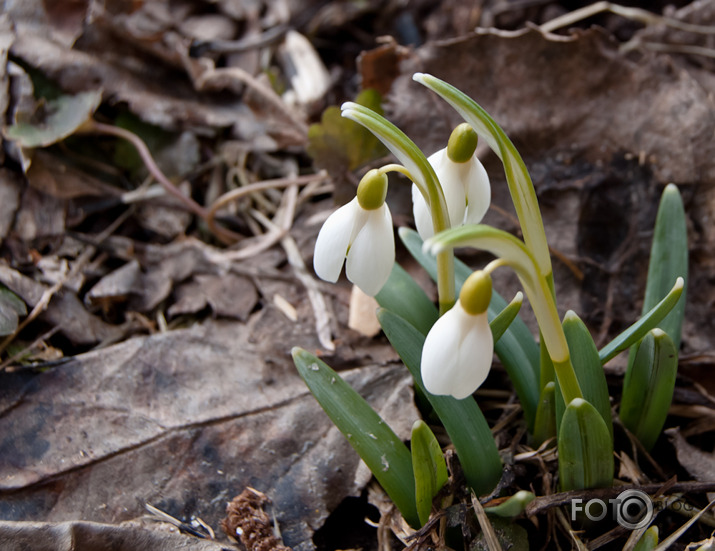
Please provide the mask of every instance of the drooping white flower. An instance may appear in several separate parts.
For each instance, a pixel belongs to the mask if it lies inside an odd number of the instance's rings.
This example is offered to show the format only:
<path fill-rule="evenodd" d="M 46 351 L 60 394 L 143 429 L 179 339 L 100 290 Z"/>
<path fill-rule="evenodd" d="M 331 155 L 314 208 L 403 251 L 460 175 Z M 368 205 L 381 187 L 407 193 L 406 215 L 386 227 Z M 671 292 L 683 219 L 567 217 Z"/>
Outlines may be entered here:
<path fill-rule="evenodd" d="M 479 224 L 489 207 L 491 196 L 490 184 L 486 170 L 474 154 L 476 147 L 476 135 L 469 125 L 463 124 L 454 129 L 448 147 L 438 151 L 428 158 L 441 184 L 447 206 L 451 228 L 466 224 Z M 425 240 L 434 235 L 432 216 L 428 205 L 417 187 L 412 185 L 413 212 L 418 233 Z M 464 138 L 465 133 L 471 133 L 469 138 Z M 470 142 L 466 146 L 462 145 L 465 141 Z M 462 149 L 455 153 L 456 148 Z"/>
<path fill-rule="evenodd" d="M 450 395 L 457 399 L 462 399 L 471 395 L 485 380 L 490 370 L 493 354 L 493 339 L 486 312 L 491 296 L 491 280 L 489 275 L 482 272 L 474 272 L 464 285 L 458 301 L 452 308 L 436 321 L 426 337 L 421 358 L 421 374 L 424 385 L 428 392 L 439 395 Z"/>
<path fill-rule="evenodd" d="M 336 283 L 345 262 L 347 278 L 369 296 L 377 294 L 388 279 L 395 260 L 395 246 L 391 213 L 385 201 L 386 187 L 386 175 L 370 173 L 364 177 L 358 190 L 358 195 L 353 200 L 330 215 L 319 232 L 314 251 L 314 270 L 321 279 Z M 377 189 L 384 185 L 384 190 Z"/>

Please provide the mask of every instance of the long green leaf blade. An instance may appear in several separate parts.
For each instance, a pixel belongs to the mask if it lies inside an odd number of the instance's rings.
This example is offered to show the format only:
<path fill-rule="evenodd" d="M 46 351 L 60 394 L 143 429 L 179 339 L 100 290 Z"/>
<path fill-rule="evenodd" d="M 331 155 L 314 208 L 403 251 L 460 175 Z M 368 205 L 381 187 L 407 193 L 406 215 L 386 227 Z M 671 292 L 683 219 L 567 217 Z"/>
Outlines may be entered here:
<path fill-rule="evenodd" d="M 395 313 L 416 327 L 425 336 L 439 316 L 438 310 L 422 289 L 414 280 L 399 264 L 395 263 L 387 282 L 375 297 L 379 305 Z"/>
<path fill-rule="evenodd" d="M 366 401 L 333 370 L 318 358 L 304 350 L 296 347 L 292 351 L 293 359 L 299 373 L 322 408 L 364 461 L 410 525 L 416 528 L 420 526 L 416 507 L 414 478 L 410 451 Z"/>
<path fill-rule="evenodd" d="M 636 350 L 633 363 L 626 374 L 619 415 L 624 424 L 640 441 L 648 451 L 653 447 L 663 428 L 672 399 L 677 372 L 678 356 L 674 343 L 668 334 L 659 329 L 654 329 L 642 340 Z"/>
<path fill-rule="evenodd" d="M 556 385 L 556 381 L 549 381 L 542 389 L 536 415 L 534 432 L 533 433 L 534 443 L 539 446 L 548 439 L 557 436 L 556 423 L 556 398 L 555 393 Z"/>
<path fill-rule="evenodd" d="M 602 363 L 604 364 L 621 352 L 641 340 L 650 330 L 654 329 L 673 308 L 677 303 L 683 291 L 684 280 L 679 277 L 668 294 L 654 307 L 651 310 L 599 351 L 599 355 Z"/>
<path fill-rule="evenodd" d="M 614 464 L 611 436 L 600 413 L 590 403 L 577 397 L 568 405 L 563 416 L 558 438 L 559 474 L 562 491 L 579 490 L 591 488 L 607 487 L 612 484 Z"/>
<path fill-rule="evenodd" d="M 504 334 L 517 317 L 523 303 L 523 294 L 519 291 L 509 304 L 490 321 L 490 326 L 495 344 Z"/>
<path fill-rule="evenodd" d="M 688 251 L 687 228 L 683 203 L 677 186 L 670 184 L 663 191 L 656 219 L 650 257 L 647 282 L 643 308 L 644 314 L 654 307 L 669 291 L 671 283 L 679 277 L 684 279 L 684 289 L 681 298 L 666 317 L 659 323 L 659 327 L 669 335 L 675 346 L 676 351 L 680 349 L 681 331 L 685 309 L 688 272 Z"/>
<path fill-rule="evenodd" d="M 429 521 L 433 499 L 448 480 L 447 466 L 439 444 L 429 427 L 424 421 L 418 420 L 413 424 L 411 439 L 411 446 L 412 460 L 415 482 L 416 503 L 420 521 L 423 526 Z"/>
<path fill-rule="evenodd" d="M 539 348 L 525 323 L 517 316 L 509 327 L 495 344 L 495 352 L 507 371 L 521 403 L 529 430 L 533 430 L 539 396 Z M 436 260 L 434 256 L 424 253 L 422 249 L 422 240 L 416 231 L 404 227 L 399 230 L 400 238 L 410 253 L 435 281 L 437 276 Z M 457 294 L 473 270 L 455 258 L 455 286 Z M 487 316 L 491 320 L 508 305 L 506 300 L 493 290 Z"/>
<path fill-rule="evenodd" d="M 633 551 L 653 551 L 657 547 L 659 539 L 659 534 L 658 527 L 654 525 L 654 526 L 649 527 L 633 548 Z"/>
<path fill-rule="evenodd" d="M 423 385 L 420 370 L 421 355 L 425 337 L 409 323 L 390 311 L 382 309 L 377 314 L 384 332 L 414 378 L 415 384 L 427 397 L 450 437 L 457 453 L 468 483 L 479 495 L 492 491 L 501 478 L 502 470 L 501 458 L 488 425 L 475 400 L 471 397 L 461 400 L 457 400 L 449 396 L 438 396 L 428 393 Z"/>
<path fill-rule="evenodd" d="M 563 326 L 570 351 L 573 367 L 585 398 L 600 414 L 613 439 L 613 430 L 609 392 L 604 370 L 598 354 L 597 348 L 585 324 L 573 311 L 568 311 L 564 317 Z M 563 398 L 557 387 L 556 392 L 556 421 L 557 431 L 559 430 L 561 418 L 565 409 Z"/>

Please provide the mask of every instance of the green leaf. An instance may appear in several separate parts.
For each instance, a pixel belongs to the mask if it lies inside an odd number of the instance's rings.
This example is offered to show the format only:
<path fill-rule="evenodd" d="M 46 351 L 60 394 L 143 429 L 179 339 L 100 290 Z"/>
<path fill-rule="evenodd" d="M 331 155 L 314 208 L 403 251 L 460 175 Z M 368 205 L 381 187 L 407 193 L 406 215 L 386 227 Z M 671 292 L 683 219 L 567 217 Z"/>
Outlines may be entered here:
<path fill-rule="evenodd" d="M 574 370 L 585 399 L 597 409 L 613 439 L 613 430 L 608 387 L 603 366 L 600 360 L 596 346 L 585 324 L 572 310 L 565 314 L 563 325 L 564 331 L 568 343 Z M 556 392 L 556 425 L 558 434 L 562 415 L 565 409 L 564 399 L 557 387 Z"/>
<path fill-rule="evenodd" d="M 657 526 L 653 525 L 654 526 L 649 527 L 646 531 L 641 537 L 633 548 L 633 551 L 653 551 L 657 547 L 659 539 L 659 534 Z"/>
<path fill-rule="evenodd" d="M 413 424 L 411 439 L 412 464 L 414 473 L 417 510 L 422 526 L 428 522 L 431 511 L 433 499 L 448 480 L 447 467 L 439 444 L 429 427 L 424 421 L 418 420 Z"/>
<path fill-rule="evenodd" d="M 525 323 L 517 316 L 495 345 L 495 352 L 507 371 L 521 403 L 529 430 L 533 431 L 539 394 L 539 348 Z M 399 236 L 410 253 L 435 281 L 437 277 L 436 260 L 434 256 L 424 253 L 422 249 L 422 240 L 416 231 L 404 227 L 399 229 Z M 474 270 L 455 258 L 455 286 L 457 294 L 464 282 Z M 493 320 L 507 305 L 505 299 L 494 290 L 488 312 L 488 319 Z"/>
<path fill-rule="evenodd" d="M 64 95 L 53 100 L 47 101 L 41 114 L 41 120 L 30 122 L 21 122 L 6 129 L 4 133 L 6 138 L 16 142 L 22 147 L 32 148 L 45 147 L 60 141 L 75 133 L 90 119 L 102 100 L 102 91 L 89 91 L 72 96 Z"/>
<path fill-rule="evenodd" d="M 523 294 L 519 291 L 509 304 L 490 321 L 490 327 L 495 344 L 504 334 L 517 317 L 523 303 Z"/>
<path fill-rule="evenodd" d="M 354 170 L 374 160 L 384 156 L 387 150 L 373 134 L 362 126 L 342 117 L 340 107 L 333 106 L 328 108 L 322 113 L 321 122 L 310 126 L 308 132 L 308 144 L 306 150 L 313 159 L 316 165 L 335 173 Z M 369 108 L 378 113 L 382 113 L 380 94 L 374 90 L 365 90 L 358 95 L 355 102 Z"/>
<path fill-rule="evenodd" d="M 651 310 L 599 351 L 599 355 L 602 363 L 604 364 L 621 352 L 641 340 L 650 330 L 654 329 L 673 308 L 677 303 L 683 291 L 684 282 L 682 278 L 678 278 L 669 293 L 655 306 Z"/>
<path fill-rule="evenodd" d="M 624 380 L 623 392 L 619 414 L 623 423 L 640 441 L 647 450 L 651 449 L 660 435 L 667 416 L 673 395 L 678 363 L 677 351 L 673 342 L 667 333 L 659 329 L 654 329 L 648 333 L 635 350 L 633 363 L 629 367 Z"/>
<path fill-rule="evenodd" d="M 567 406 L 562 419 L 558 437 L 559 475 L 562 491 L 578 490 L 611 486 L 613 477 L 614 462 L 611 436 L 601 415 L 590 403 L 583 399 L 576 398 Z"/>
<path fill-rule="evenodd" d="M 473 397 L 458 400 L 450 396 L 439 396 L 428 393 L 423 386 L 420 369 L 421 356 L 425 338 L 419 331 L 406 321 L 389 310 L 379 309 L 378 318 L 385 334 L 413 376 L 416 386 L 428 399 L 450 437 L 458 456 L 468 483 L 479 495 L 492 491 L 501 478 L 502 470 L 501 458 L 488 425 L 479 407 Z"/>
<path fill-rule="evenodd" d="M 410 525 L 416 528 L 420 526 L 415 501 L 415 487 L 411 455 L 406 446 L 363 398 L 326 364 L 305 350 L 296 347 L 292 351 L 293 359 L 299 373 L 322 408 L 360 456 Z"/>
<path fill-rule="evenodd" d="M 517 516 L 524 512 L 528 504 L 535 499 L 535 495 L 532 492 L 521 490 L 503 502 L 496 506 L 484 508 L 485 512 L 495 515 L 507 518 L 512 518 Z"/>
<path fill-rule="evenodd" d="M 439 313 L 436 307 L 423 290 L 414 280 L 399 264 L 395 263 L 388 280 L 375 298 L 380 306 L 395 313 L 407 321 L 420 331 L 423 335 L 427 334 L 434 323 L 439 318 Z"/>
<path fill-rule="evenodd" d="M 556 385 L 556 381 L 550 381 L 542 388 L 538 407 L 536 413 L 535 425 L 533 433 L 534 445 L 539 446 L 544 442 L 557 435 L 556 422 L 556 396 L 555 398 Z"/>
<path fill-rule="evenodd" d="M 680 299 L 658 326 L 669 335 L 675 346 L 676 351 L 680 349 L 681 331 L 686 301 L 685 296 L 687 287 L 688 269 L 688 251 L 687 228 L 682 200 L 677 186 L 670 184 L 663 191 L 656 220 L 650 257 L 647 282 L 643 308 L 643 315 L 652 309 L 668 292 L 673 281 L 680 277 L 684 279 L 684 289 Z"/>
<path fill-rule="evenodd" d="M 27 315 L 27 309 L 24 301 L 4 285 L 0 284 L 0 336 L 5 336 L 14 333 L 18 326 L 19 322 L 19 317 Z"/>

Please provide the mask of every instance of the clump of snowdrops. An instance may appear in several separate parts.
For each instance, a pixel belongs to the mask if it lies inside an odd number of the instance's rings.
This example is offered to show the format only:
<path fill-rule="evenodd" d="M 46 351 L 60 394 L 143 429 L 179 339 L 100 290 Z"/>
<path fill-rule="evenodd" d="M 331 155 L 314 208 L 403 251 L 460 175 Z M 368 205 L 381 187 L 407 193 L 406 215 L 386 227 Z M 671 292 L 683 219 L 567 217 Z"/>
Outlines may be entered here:
<path fill-rule="evenodd" d="M 344 267 L 348 279 L 380 304 L 378 315 L 383 331 L 412 374 L 416 391 L 423 395 L 448 434 L 469 488 L 478 496 L 492 492 L 502 477 L 503 465 L 491 431 L 473 395 L 487 377 L 495 353 L 506 370 L 519 398 L 532 443 L 537 445 L 555 437 L 558 449 L 560 486 L 562 491 L 611 486 L 614 471 L 612 410 L 603 365 L 621 352 L 630 351 L 619 411 L 621 423 L 650 450 L 662 430 L 674 388 L 685 299 L 684 292 L 688 261 L 684 211 L 677 187 L 669 184 L 663 193 L 655 227 L 642 318 L 599 350 L 579 315 L 569 310 L 562 319 L 558 312 L 549 250 L 535 191 L 524 162 L 504 132 L 480 106 L 456 88 L 432 76 L 419 73 L 413 79 L 439 95 L 466 121 L 455 128 L 445 148 L 427 157 L 404 133 L 376 112 L 355 103 L 344 103 L 341 114 L 370 130 L 399 161 L 365 173 L 354 199 L 329 216 L 318 236 L 313 259 L 317 276 L 334 283 Z M 434 511 L 433 500 L 448 479 L 448 471 L 441 448 L 428 425 L 419 419 L 414 424 L 410 450 L 351 387 L 320 359 L 297 347 L 292 353 L 298 370 L 319 403 L 372 471 L 408 523 L 415 528 L 425 525 Z M 386 199 L 389 173 L 399 172 L 411 180 L 416 231 L 402 227 L 398 233 L 405 246 L 436 281 L 439 301 L 437 306 L 396 262 L 393 223 Z M 523 239 L 480 222 L 489 206 L 491 193 L 488 175 L 474 153 L 479 139 L 484 140 L 501 160 Z M 492 279 L 505 269 L 515 271 L 540 327 L 537 340 L 518 316 L 523 299 L 521 291 L 509 302 L 492 290 Z M 491 253 L 495 259 L 475 271 L 454 258 L 454 248 L 471 247 Z"/>

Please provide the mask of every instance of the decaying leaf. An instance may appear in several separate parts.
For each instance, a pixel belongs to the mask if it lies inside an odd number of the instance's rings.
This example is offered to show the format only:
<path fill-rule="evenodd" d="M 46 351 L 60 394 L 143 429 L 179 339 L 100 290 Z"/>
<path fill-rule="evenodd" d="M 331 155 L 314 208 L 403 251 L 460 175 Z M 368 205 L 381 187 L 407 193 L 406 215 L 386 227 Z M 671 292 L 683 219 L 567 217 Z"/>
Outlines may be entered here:
<path fill-rule="evenodd" d="M 285 544 L 296 549 L 312 549 L 311 535 L 345 496 L 357 494 L 369 479 L 345 438 L 330 423 L 291 366 L 288 350 L 293 343 L 272 343 L 282 351 L 280 365 L 268 365 L 247 334 L 236 322 L 210 322 L 194 328 L 139 338 L 74 358 L 47 372 L 4 374 L 0 392 L 0 513 L 0 519 L 58 521 L 80 519 L 101 522 L 117 522 L 139 516 L 147 502 L 183 521 L 196 515 L 215 528 L 224 514 L 226 502 L 249 485 L 270 496 Z M 403 367 L 367 367 L 344 373 L 350 384 L 366 397 L 401 437 L 408 439 L 411 425 L 418 415 L 413 406 L 410 377 Z"/>
<path fill-rule="evenodd" d="M 73 96 L 63 95 L 55 99 L 40 104 L 36 120 L 19 122 L 7 128 L 4 132 L 5 137 L 18 143 L 21 147 L 30 148 L 45 147 L 62 140 L 79 130 L 90 118 L 101 102 L 102 96 L 101 91 L 87 91 Z"/>
<path fill-rule="evenodd" d="M 4 240 L 7 236 L 14 222 L 15 215 L 20 203 L 22 188 L 22 183 L 20 177 L 15 173 L 4 168 L 0 168 L 0 241 Z"/>
<path fill-rule="evenodd" d="M 54 326 L 59 326 L 61 331 L 73 342 L 77 344 L 92 344 L 115 337 L 123 331 L 120 327 L 110 325 L 87 311 L 85 307 L 76 295 L 71 292 L 59 292 L 54 296 L 46 310 L 39 317 Z M 40 300 L 48 287 L 20 273 L 0 262 L 0 282 L 6 286 L 23 299 L 29 306 L 34 307 Z"/>
<path fill-rule="evenodd" d="M 195 276 L 192 281 L 179 287 L 177 293 L 179 298 L 168 310 L 169 316 L 198 312 L 207 306 L 210 306 L 215 315 L 229 317 L 245 321 L 258 301 L 258 294 L 254 284 L 247 278 L 234 274 L 217 275 L 201 274 Z"/>
<path fill-rule="evenodd" d="M 13 333 L 17 328 L 19 321 L 19 317 L 27 314 L 26 305 L 18 296 L 0 283 L 0 336 L 5 336 Z"/>
<path fill-rule="evenodd" d="M 706 452 L 692 445 L 683 437 L 678 428 L 672 428 L 665 431 L 676 451 L 679 463 L 683 466 L 694 479 L 700 481 L 711 481 L 715 480 L 715 456 L 710 452 Z"/>
<path fill-rule="evenodd" d="M 139 264 L 136 260 L 133 260 L 102 278 L 89 290 L 85 297 L 86 304 L 94 304 L 112 302 L 122 302 L 127 300 L 130 294 L 136 293 L 139 288 L 139 279 L 141 272 Z"/>
<path fill-rule="evenodd" d="M 37 522 L 9 522 L 0 520 L 0 541 L 8 548 L 30 551 L 72 551 L 79 549 L 86 551 L 103 551 L 110 549 L 117 551 L 135 551 L 141 549 L 150 549 L 154 551 L 227 551 L 225 546 L 218 543 L 183 535 L 176 532 L 160 528 L 157 524 L 147 526 L 137 522 L 128 522 L 119 525 L 80 521 L 71 521 L 51 523 Z"/>

